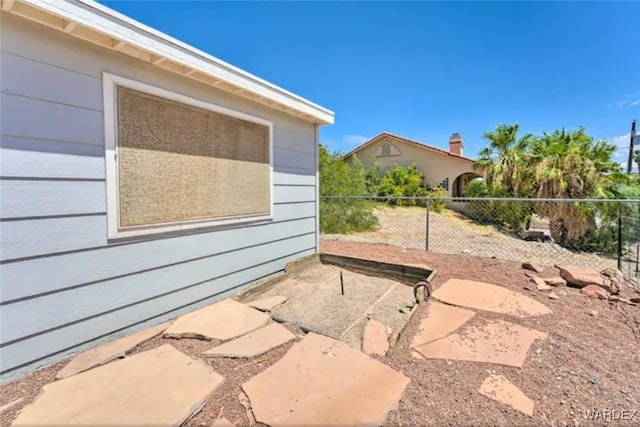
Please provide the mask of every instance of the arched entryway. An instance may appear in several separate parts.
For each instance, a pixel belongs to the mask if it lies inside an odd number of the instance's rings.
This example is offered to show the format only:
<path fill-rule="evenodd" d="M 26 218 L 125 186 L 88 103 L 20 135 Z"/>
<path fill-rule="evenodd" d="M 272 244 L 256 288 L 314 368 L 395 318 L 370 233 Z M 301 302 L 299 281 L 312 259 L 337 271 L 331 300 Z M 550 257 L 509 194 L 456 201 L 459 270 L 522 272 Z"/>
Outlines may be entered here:
<path fill-rule="evenodd" d="M 481 176 L 473 172 L 465 173 L 460 175 L 454 180 L 452 188 L 452 197 L 462 197 L 465 195 L 465 191 L 467 186 L 472 180 L 477 178 L 481 178 Z"/>

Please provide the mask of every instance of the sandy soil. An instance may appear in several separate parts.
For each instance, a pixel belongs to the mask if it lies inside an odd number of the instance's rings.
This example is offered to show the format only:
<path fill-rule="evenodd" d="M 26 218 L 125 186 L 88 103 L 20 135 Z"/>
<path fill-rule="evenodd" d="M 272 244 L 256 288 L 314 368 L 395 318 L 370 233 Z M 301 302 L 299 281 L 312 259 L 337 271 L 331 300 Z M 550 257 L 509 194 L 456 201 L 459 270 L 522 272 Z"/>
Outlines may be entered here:
<path fill-rule="evenodd" d="M 521 261 L 529 260 L 541 265 L 552 266 L 556 263 L 565 263 L 592 267 L 601 269 L 617 266 L 617 260 L 595 254 L 573 252 L 556 244 L 549 242 L 526 241 L 516 236 L 499 231 L 495 226 L 476 223 L 464 215 L 446 208 L 442 213 L 431 212 L 429 218 L 429 251 L 451 254 L 467 254 L 513 261 Z M 346 235 L 323 235 L 322 239 L 393 245 L 405 248 L 418 249 L 426 249 L 426 212 L 424 207 L 394 207 L 382 206 L 375 210 L 381 228 L 373 232 L 354 233 Z M 626 277 L 634 277 L 635 264 L 625 263 L 622 270 Z"/>
<path fill-rule="evenodd" d="M 586 410 L 640 410 L 640 308 L 588 298 L 571 289 L 556 290 L 559 300 L 549 300 L 543 292 L 522 290 L 528 282 L 519 263 L 460 255 L 451 255 L 403 249 L 385 245 L 368 245 L 350 242 L 322 241 L 322 251 L 394 262 L 428 264 L 437 270 L 436 287 L 453 277 L 492 282 L 520 292 L 526 292 L 553 310 L 553 314 L 536 318 L 510 320 L 549 333 L 549 338 L 533 345 L 522 369 L 487 364 L 437 360 L 417 360 L 411 354 L 410 345 L 421 318 L 428 315 L 428 305 L 422 305 L 401 336 L 397 344 L 386 357 L 375 357 L 410 377 L 411 381 L 397 409 L 389 414 L 385 425 L 551 425 L 555 426 L 594 425 L 613 425 L 603 421 L 587 423 L 582 412 Z M 241 384 L 277 361 L 291 347 L 291 343 L 249 360 L 217 359 L 211 362 L 213 369 L 225 377 L 225 383 L 209 398 L 202 411 L 188 422 L 187 426 L 210 426 L 220 415 L 239 425 L 248 425 L 250 421 L 238 398 Z M 0 388 L 0 406 L 23 396 L 24 402 L 0 416 L 0 425 L 9 425 L 23 406 L 33 401 L 43 385 L 51 381 L 66 362 L 62 361 Z M 479 385 L 491 373 L 504 375 L 536 402 L 534 418 L 530 418 L 478 394 Z M 194 357 L 216 343 L 184 339 L 170 341 L 176 348 Z M 135 353 L 159 346 L 167 340 L 157 337 L 135 348 Z M 479 312 L 471 322 L 498 316 Z M 639 413 L 634 422 L 620 425 L 637 425 L 640 421 Z M 553 274 L 553 268 L 544 273 Z"/>

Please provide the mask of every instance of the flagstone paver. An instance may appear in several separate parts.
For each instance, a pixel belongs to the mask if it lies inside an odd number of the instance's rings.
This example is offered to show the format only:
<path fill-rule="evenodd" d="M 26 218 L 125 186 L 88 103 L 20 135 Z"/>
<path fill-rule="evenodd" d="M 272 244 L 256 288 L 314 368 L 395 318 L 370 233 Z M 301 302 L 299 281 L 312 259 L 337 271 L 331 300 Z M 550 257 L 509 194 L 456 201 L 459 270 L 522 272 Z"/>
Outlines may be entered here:
<path fill-rule="evenodd" d="M 227 340 L 243 335 L 265 325 L 269 319 L 268 315 L 231 299 L 227 299 L 182 316 L 175 320 L 171 326 L 164 332 L 164 336 L 170 338 L 193 338 Z"/>
<path fill-rule="evenodd" d="M 287 297 L 283 296 L 271 296 L 252 301 L 246 303 L 246 305 L 261 311 L 270 311 L 274 308 L 282 304 L 287 301 Z"/>
<path fill-rule="evenodd" d="M 480 394 L 509 406 L 529 416 L 533 416 L 534 408 L 534 402 L 528 397 L 518 388 L 505 377 L 501 375 L 491 375 L 483 381 L 479 391 Z"/>
<path fill-rule="evenodd" d="M 522 367 L 531 344 L 536 340 L 546 338 L 546 333 L 501 320 L 487 322 L 480 325 L 468 326 L 455 333 L 451 334 L 445 338 L 415 347 L 418 352 L 426 358 L 492 363 L 509 366 Z"/>
<path fill-rule="evenodd" d="M 65 378 L 109 362 L 123 356 L 128 352 L 143 342 L 156 336 L 163 332 L 171 324 L 167 322 L 124 337 L 81 353 L 72 358 L 70 362 L 56 375 L 57 379 Z"/>
<path fill-rule="evenodd" d="M 362 349 L 367 355 L 375 354 L 383 357 L 387 352 L 389 348 L 389 344 L 387 334 L 387 327 L 382 323 L 375 320 L 368 320 L 365 326 L 362 342 Z"/>
<path fill-rule="evenodd" d="M 242 387 L 249 397 L 256 421 L 272 426 L 313 425 L 382 425 L 389 411 L 396 407 L 403 392 L 410 380 L 404 375 L 339 341 L 309 332 L 303 340 L 295 344 L 278 362 L 244 383 Z"/>
<path fill-rule="evenodd" d="M 170 345 L 164 345 L 159 347 L 45 385 L 40 396 L 30 405 L 24 408 L 15 420 L 12 426 L 61 425 L 111 426 L 116 425 L 152 425 L 175 426 L 180 425 L 200 410 L 208 396 L 224 381 L 223 377 L 212 371 L 204 361 L 192 359 Z"/>
<path fill-rule="evenodd" d="M 435 302 L 430 302 L 428 308 L 428 315 L 421 322 L 418 330 L 414 338 L 412 348 L 445 337 L 459 328 L 476 315 L 473 311 Z"/>
<path fill-rule="evenodd" d="M 446 303 L 464 307 L 504 314 L 508 314 L 522 317 L 529 316 L 537 316 L 551 313 L 551 310 L 537 301 L 531 298 L 503 287 L 487 283 L 460 279 L 450 279 L 440 287 L 434 291 L 432 296 L 436 299 Z"/>
<path fill-rule="evenodd" d="M 212 348 L 204 352 L 202 356 L 209 357 L 213 357 L 217 356 L 226 357 L 247 358 L 260 355 L 274 348 L 296 339 L 296 336 L 283 326 L 277 323 L 273 323 L 261 328 L 253 331 L 245 335 Z"/>

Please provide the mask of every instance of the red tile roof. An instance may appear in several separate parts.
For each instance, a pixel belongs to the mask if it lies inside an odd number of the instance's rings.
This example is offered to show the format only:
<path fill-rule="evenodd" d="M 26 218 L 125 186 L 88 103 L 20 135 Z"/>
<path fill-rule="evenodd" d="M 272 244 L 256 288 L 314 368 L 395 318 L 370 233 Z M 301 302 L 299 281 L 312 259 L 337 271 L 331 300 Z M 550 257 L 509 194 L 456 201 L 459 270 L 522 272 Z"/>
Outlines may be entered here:
<path fill-rule="evenodd" d="M 415 145 L 419 147 L 434 151 L 453 157 L 458 158 L 462 160 L 471 162 L 475 163 L 476 160 L 454 154 L 446 150 L 436 147 L 414 140 L 397 135 L 384 131 L 366 142 L 357 147 L 348 153 L 344 157 L 346 158 L 367 146 L 372 143 L 384 137 L 388 137 L 392 138 Z"/>

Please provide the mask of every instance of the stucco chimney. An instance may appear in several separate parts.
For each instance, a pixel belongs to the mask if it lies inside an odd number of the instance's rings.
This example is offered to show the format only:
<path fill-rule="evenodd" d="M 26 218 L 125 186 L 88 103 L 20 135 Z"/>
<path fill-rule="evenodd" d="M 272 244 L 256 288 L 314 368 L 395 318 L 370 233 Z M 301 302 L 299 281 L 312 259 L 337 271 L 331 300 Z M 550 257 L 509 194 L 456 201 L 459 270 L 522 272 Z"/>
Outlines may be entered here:
<path fill-rule="evenodd" d="M 453 133 L 449 139 L 449 149 L 450 153 L 455 154 L 453 155 L 463 156 L 463 151 L 464 141 L 460 134 L 458 133 Z"/>

